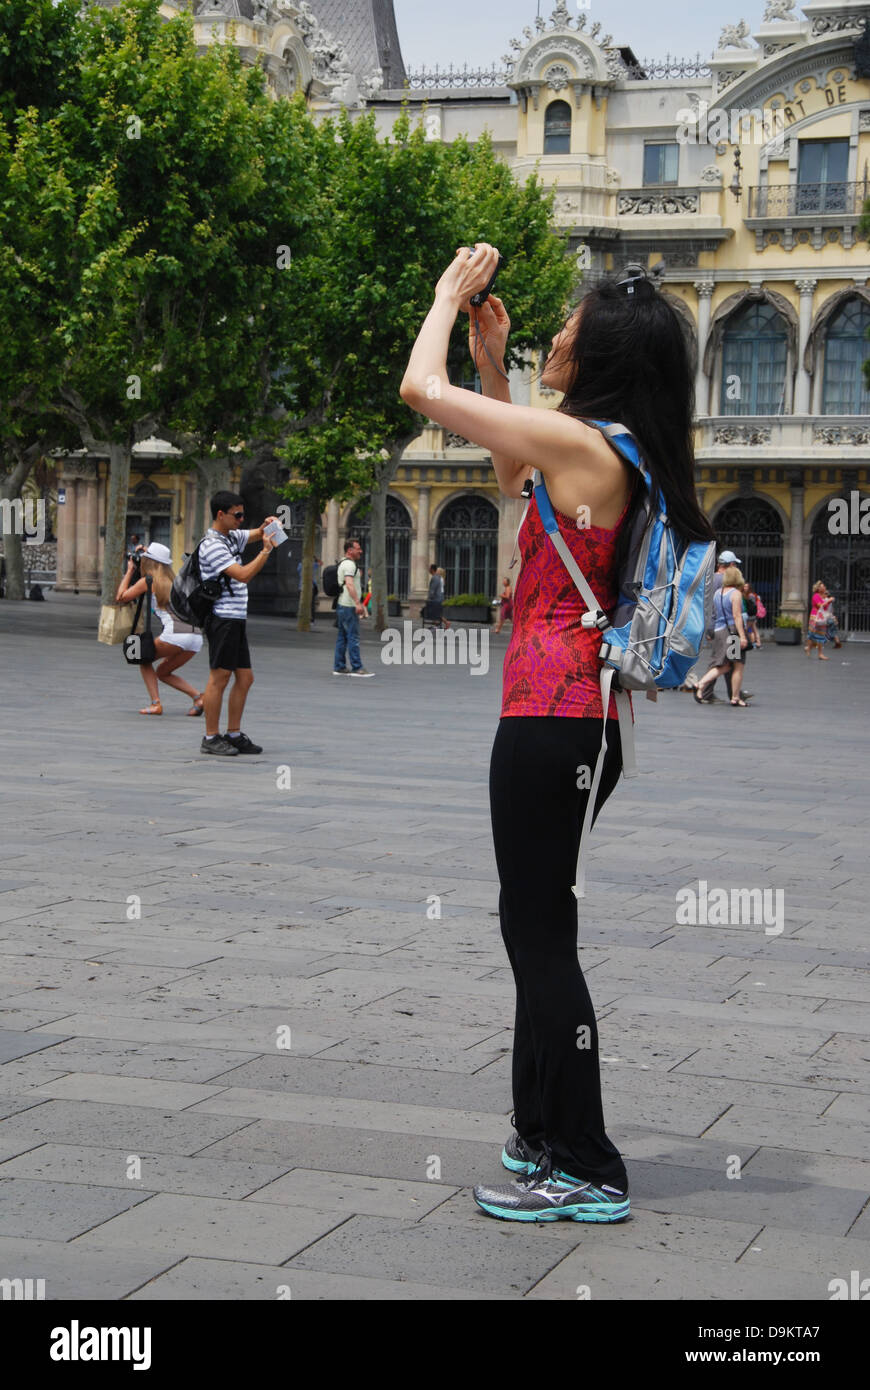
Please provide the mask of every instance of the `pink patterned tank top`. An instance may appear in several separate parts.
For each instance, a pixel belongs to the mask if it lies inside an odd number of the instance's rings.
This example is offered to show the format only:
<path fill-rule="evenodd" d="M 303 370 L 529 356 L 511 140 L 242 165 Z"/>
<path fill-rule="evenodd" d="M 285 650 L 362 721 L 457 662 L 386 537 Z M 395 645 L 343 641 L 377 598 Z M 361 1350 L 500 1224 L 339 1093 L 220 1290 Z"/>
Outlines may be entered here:
<path fill-rule="evenodd" d="M 601 631 L 582 627 L 581 618 L 587 607 L 546 531 L 533 496 L 520 532 L 519 543 L 522 565 L 515 589 L 512 634 L 504 660 L 501 716 L 557 716 L 602 718 L 599 651 Z M 614 530 L 597 527 L 578 529 L 575 520 L 553 508 L 559 529 L 602 608 L 609 612 L 618 600 L 615 552 L 618 535 L 630 506 L 628 502 Z M 608 718 L 617 718 L 615 702 L 611 695 Z"/>

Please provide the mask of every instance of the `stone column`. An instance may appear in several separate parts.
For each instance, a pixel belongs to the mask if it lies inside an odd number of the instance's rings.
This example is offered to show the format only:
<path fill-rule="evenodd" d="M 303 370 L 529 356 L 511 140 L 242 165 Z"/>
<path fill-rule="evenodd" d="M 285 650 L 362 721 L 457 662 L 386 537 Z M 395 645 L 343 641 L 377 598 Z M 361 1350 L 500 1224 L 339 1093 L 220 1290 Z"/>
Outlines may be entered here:
<path fill-rule="evenodd" d="M 95 464 L 94 471 L 92 475 L 82 479 L 79 485 L 81 489 L 78 508 L 79 526 L 78 560 L 77 569 L 79 591 L 87 593 L 100 593 L 102 586 L 102 582 L 98 567 L 99 534 L 97 478 Z"/>
<path fill-rule="evenodd" d="M 517 499 L 499 496 L 499 523 L 497 593 L 493 597 L 500 595 L 504 577 L 509 576 L 514 587 L 520 570 L 519 549 L 516 545 L 518 528 L 526 505 L 526 498 Z M 517 563 L 511 570 L 510 562 L 513 557 L 515 546 L 517 551 Z"/>
<path fill-rule="evenodd" d="M 411 587 L 410 597 L 416 599 L 425 599 L 428 592 L 429 578 L 428 567 L 431 562 L 429 558 L 429 545 L 431 486 L 418 486 L 417 527 L 412 546 Z"/>
<path fill-rule="evenodd" d="M 56 590 L 70 592 L 76 588 L 77 533 L 77 508 L 76 479 L 64 468 L 59 481 L 61 486 L 65 488 L 66 500 L 63 506 L 57 506 L 57 569 Z"/>
<path fill-rule="evenodd" d="M 709 334 L 712 295 L 714 288 L 714 281 L 700 280 L 693 283 L 698 296 L 698 315 L 697 340 L 698 358 L 695 389 L 696 395 L 696 415 L 703 416 L 710 414 L 710 383 L 704 370 L 704 356 Z"/>
<path fill-rule="evenodd" d="M 805 351 L 811 329 L 813 297 L 817 283 L 817 279 L 805 278 L 795 281 L 800 296 L 799 337 L 794 410 L 794 414 L 801 415 L 810 413 L 811 395 L 811 377 L 804 364 Z"/>
<path fill-rule="evenodd" d="M 325 548 L 321 556 L 324 566 L 338 562 L 343 558 L 340 548 L 339 521 L 340 520 L 339 505 L 335 499 L 331 499 L 327 506 L 327 519 Z"/>
<path fill-rule="evenodd" d="M 795 469 L 789 477 L 791 490 L 790 497 L 791 502 L 788 534 L 786 538 L 784 558 L 781 607 L 783 612 L 804 618 L 806 606 L 806 577 L 804 571 L 804 494 L 803 475 Z"/>

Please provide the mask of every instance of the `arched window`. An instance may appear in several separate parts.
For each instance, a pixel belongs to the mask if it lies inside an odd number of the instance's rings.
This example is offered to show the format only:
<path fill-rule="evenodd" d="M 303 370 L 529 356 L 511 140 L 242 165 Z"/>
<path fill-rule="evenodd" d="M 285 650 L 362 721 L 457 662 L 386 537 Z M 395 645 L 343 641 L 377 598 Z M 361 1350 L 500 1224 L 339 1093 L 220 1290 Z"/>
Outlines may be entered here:
<path fill-rule="evenodd" d="M 437 561 L 445 570 L 446 595 L 453 598 L 463 593 L 496 595 L 499 515 L 496 507 L 484 497 L 468 496 L 458 498 L 448 504 L 439 518 Z"/>
<path fill-rule="evenodd" d="M 387 593 L 404 601 L 409 596 L 410 559 L 412 525 L 410 515 L 405 505 L 396 497 L 388 495 L 386 502 L 386 573 Z M 369 503 L 361 503 L 354 510 L 344 532 L 344 536 L 358 538 L 363 548 L 363 554 L 359 565 L 367 583 L 371 576 L 371 509 Z"/>
<path fill-rule="evenodd" d="M 570 106 L 565 101 L 554 101 L 548 105 L 545 116 L 544 154 L 570 154 L 572 120 Z"/>
<path fill-rule="evenodd" d="M 828 326 L 826 337 L 822 413 L 827 414 L 870 414 L 870 395 L 862 366 L 870 356 L 870 341 L 867 334 L 870 329 L 870 305 L 858 298 L 853 298 L 832 318 Z"/>
<path fill-rule="evenodd" d="M 787 354 L 787 335 L 786 324 L 776 309 L 769 303 L 753 303 L 733 315 L 724 330 L 722 341 L 722 374 L 720 411 L 722 415 L 758 415 L 779 414 L 783 411 Z"/>

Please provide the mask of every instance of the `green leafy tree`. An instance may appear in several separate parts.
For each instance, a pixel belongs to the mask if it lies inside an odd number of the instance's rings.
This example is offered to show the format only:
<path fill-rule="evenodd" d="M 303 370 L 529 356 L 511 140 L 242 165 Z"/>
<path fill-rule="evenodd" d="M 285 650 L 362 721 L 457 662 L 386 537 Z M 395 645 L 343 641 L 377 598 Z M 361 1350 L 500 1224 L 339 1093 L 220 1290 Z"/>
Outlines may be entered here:
<path fill-rule="evenodd" d="M 40 159 L 51 164 L 64 193 L 65 236 L 53 261 L 53 283 L 60 310 L 53 342 L 63 348 L 62 370 L 48 406 L 77 432 L 85 448 L 110 458 L 103 602 L 111 602 L 121 562 L 132 449 L 143 438 L 156 435 L 181 446 L 186 459 L 217 476 L 235 446 L 254 428 L 273 359 L 273 320 L 286 324 L 286 310 L 276 315 L 273 306 L 290 292 L 280 267 L 281 247 L 290 253 L 306 222 L 311 123 L 300 103 L 276 103 L 267 95 L 261 71 L 245 67 L 234 44 L 216 45 L 198 54 L 189 15 L 163 19 L 158 0 L 124 0 L 119 7 L 85 14 L 77 89 L 41 131 Z"/>
<path fill-rule="evenodd" d="M 370 462 L 373 604 L 378 630 L 386 626 L 386 499 L 407 446 L 426 422 L 401 401 L 399 387 L 413 343 L 430 305 L 436 281 L 460 244 L 486 239 L 498 244 L 509 260 L 500 283 L 515 322 L 509 360 L 515 363 L 553 331 L 570 291 L 577 267 L 567 257 L 564 241 L 549 229 L 552 201 L 533 176 L 521 187 L 498 159 L 487 136 L 473 145 L 461 140 L 450 146 L 426 140 L 422 121 L 413 125 L 406 111 L 398 118 L 389 137 L 379 137 L 374 112 L 353 121 L 346 112 L 318 129 L 318 167 L 320 175 L 319 244 L 307 261 L 309 297 L 294 346 L 295 370 L 311 392 L 330 386 L 324 425 L 338 419 L 355 420 Z M 303 483 L 307 474 L 301 446 L 296 446 Z M 464 329 L 457 327 L 456 346 L 461 344 Z"/>

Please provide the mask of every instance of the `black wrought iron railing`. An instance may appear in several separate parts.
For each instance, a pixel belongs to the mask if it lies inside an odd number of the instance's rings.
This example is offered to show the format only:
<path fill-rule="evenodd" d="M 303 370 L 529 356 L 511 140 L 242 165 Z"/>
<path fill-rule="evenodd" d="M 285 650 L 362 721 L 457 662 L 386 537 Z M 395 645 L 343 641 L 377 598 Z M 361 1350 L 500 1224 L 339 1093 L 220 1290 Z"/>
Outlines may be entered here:
<path fill-rule="evenodd" d="M 749 189 L 749 217 L 786 219 L 797 216 L 819 214 L 835 214 L 860 215 L 870 195 L 870 184 L 866 179 L 859 182 L 835 182 L 754 186 Z"/>

